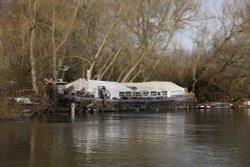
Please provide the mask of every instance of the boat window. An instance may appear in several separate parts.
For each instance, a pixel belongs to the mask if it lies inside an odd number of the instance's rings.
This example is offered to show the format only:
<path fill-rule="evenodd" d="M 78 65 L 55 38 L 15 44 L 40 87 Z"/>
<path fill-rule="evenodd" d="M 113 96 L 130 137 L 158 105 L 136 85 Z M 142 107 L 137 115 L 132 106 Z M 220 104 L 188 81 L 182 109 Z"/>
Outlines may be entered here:
<path fill-rule="evenodd" d="M 151 92 L 151 96 L 157 96 L 157 92 L 155 91 L 151 91 L 150 94 Z"/>
<path fill-rule="evenodd" d="M 124 92 L 119 92 L 119 96 L 122 97 L 126 96 L 126 93 Z"/>
<path fill-rule="evenodd" d="M 136 93 L 136 97 L 138 97 L 142 96 L 141 93 L 142 92 L 134 92 Z"/>
<path fill-rule="evenodd" d="M 162 95 L 168 96 L 167 95 L 168 92 L 167 91 L 162 91 Z"/>
<path fill-rule="evenodd" d="M 133 96 L 136 97 L 140 97 L 141 96 L 141 92 L 133 92 Z"/>
<path fill-rule="evenodd" d="M 141 93 L 143 94 L 141 95 L 145 96 L 149 96 L 149 92 L 145 91 Z"/>
<path fill-rule="evenodd" d="M 128 92 L 127 90 L 126 95 L 127 97 L 131 97 L 132 96 L 132 92 Z"/>

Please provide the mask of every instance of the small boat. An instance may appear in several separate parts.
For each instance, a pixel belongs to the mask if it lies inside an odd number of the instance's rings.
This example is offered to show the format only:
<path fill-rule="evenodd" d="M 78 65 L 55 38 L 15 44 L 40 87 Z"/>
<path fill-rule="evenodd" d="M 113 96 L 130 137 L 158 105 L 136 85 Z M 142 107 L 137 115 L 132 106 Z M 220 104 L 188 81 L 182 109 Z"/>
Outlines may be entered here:
<path fill-rule="evenodd" d="M 211 104 L 211 108 L 222 109 L 224 108 L 227 109 L 233 108 L 233 104 L 228 102 L 216 102 Z"/>
<path fill-rule="evenodd" d="M 201 104 L 197 104 L 196 103 L 195 108 L 200 109 L 210 109 L 211 107 L 209 104 L 205 103 L 199 103 Z"/>
<path fill-rule="evenodd" d="M 196 107 L 198 109 L 228 109 L 233 107 L 233 104 L 228 102 L 211 102 L 207 103 L 204 103 L 196 104 L 195 108 Z"/>

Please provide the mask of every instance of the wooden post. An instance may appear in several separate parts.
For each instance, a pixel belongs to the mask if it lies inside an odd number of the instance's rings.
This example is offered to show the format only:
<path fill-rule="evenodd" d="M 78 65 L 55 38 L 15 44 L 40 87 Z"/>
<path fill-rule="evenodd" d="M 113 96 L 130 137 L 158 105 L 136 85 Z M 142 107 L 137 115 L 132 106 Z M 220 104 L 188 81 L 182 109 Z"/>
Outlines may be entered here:
<path fill-rule="evenodd" d="M 76 105 L 73 101 L 73 103 L 71 103 L 70 110 L 70 115 L 72 119 L 75 119 L 75 109 Z"/>
<path fill-rule="evenodd" d="M 186 108 L 188 112 L 190 109 L 190 105 L 186 103 Z"/>

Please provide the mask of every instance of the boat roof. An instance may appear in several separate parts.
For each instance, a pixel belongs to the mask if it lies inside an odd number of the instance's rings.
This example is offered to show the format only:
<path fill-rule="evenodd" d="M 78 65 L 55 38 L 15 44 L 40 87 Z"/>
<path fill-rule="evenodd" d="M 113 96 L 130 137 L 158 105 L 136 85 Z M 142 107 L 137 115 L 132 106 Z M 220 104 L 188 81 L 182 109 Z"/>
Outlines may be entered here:
<path fill-rule="evenodd" d="M 99 87 L 105 86 L 106 89 L 116 91 L 133 91 L 133 90 L 125 86 L 124 84 L 116 82 L 108 81 L 107 81 L 91 80 L 87 82 L 87 87 L 91 88 L 95 88 L 99 86 L 101 86 Z"/>
<path fill-rule="evenodd" d="M 184 91 L 184 88 L 181 87 L 177 85 L 172 82 L 155 81 L 151 81 L 151 82 L 133 83 L 125 83 L 123 84 L 129 87 L 137 88 L 136 92 L 137 91 L 177 91 L 179 90 Z"/>
<path fill-rule="evenodd" d="M 65 85 L 65 88 L 69 88 L 69 87 L 73 86 L 75 90 L 79 91 L 83 89 L 84 88 L 90 90 L 96 89 L 96 88 L 104 86 L 107 90 L 120 91 L 131 91 L 133 90 L 129 88 L 124 85 L 124 84 L 116 82 L 108 81 L 91 80 L 88 81 L 84 79 L 81 78 L 77 80 Z"/>
<path fill-rule="evenodd" d="M 67 84 L 64 86 L 65 88 L 74 87 L 75 90 L 78 91 L 79 91 L 86 87 L 86 85 L 87 81 L 84 79 L 81 78 L 79 79 Z"/>
<path fill-rule="evenodd" d="M 69 87 L 73 86 L 75 90 L 79 91 L 83 89 L 83 88 L 88 89 L 93 89 L 104 86 L 106 89 L 116 91 L 142 91 L 140 92 L 147 91 L 185 91 L 185 89 L 177 85 L 172 82 L 156 81 L 136 83 L 121 83 L 110 81 L 90 80 L 88 81 L 84 79 L 81 78 L 77 80 L 72 82 L 65 85 L 65 88 L 69 88 Z"/>

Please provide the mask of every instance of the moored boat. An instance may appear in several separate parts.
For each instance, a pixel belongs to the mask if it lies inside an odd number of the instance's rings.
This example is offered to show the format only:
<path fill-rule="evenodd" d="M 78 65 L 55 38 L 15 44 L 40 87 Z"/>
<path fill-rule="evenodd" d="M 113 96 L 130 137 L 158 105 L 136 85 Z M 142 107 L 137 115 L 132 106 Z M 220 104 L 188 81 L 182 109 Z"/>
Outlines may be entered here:
<path fill-rule="evenodd" d="M 165 106 L 170 105 L 174 106 L 179 105 L 186 106 L 188 109 L 188 106 L 194 103 L 195 98 L 193 94 L 186 94 L 185 89 L 171 82 L 165 82 L 157 81 L 138 83 L 122 83 L 106 81 L 88 80 L 83 79 L 79 79 L 75 81 L 64 85 L 63 90 L 60 85 L 60 91 L 57 92 L 58 98 L 58 103 L 66 106 L 70 106 L 70 103 L 76 103 L 76 108 L 87 110 L 88 106 L 92 105 L 91 106 L 100 110 L 111 110 L 109 111 L 118 110 L 118 111 L 123 110 L 137 109 L 150 110 L 153 108 L 158 108 L 158 106 Z"/>
<path fill-rule="evenodd" d="M 207 103 L 203 103 L 197 104 L 194 106 L 198 109 L 226 109 L 233 108 L 233 103 L 227 102 L 209 102 Z"/>

